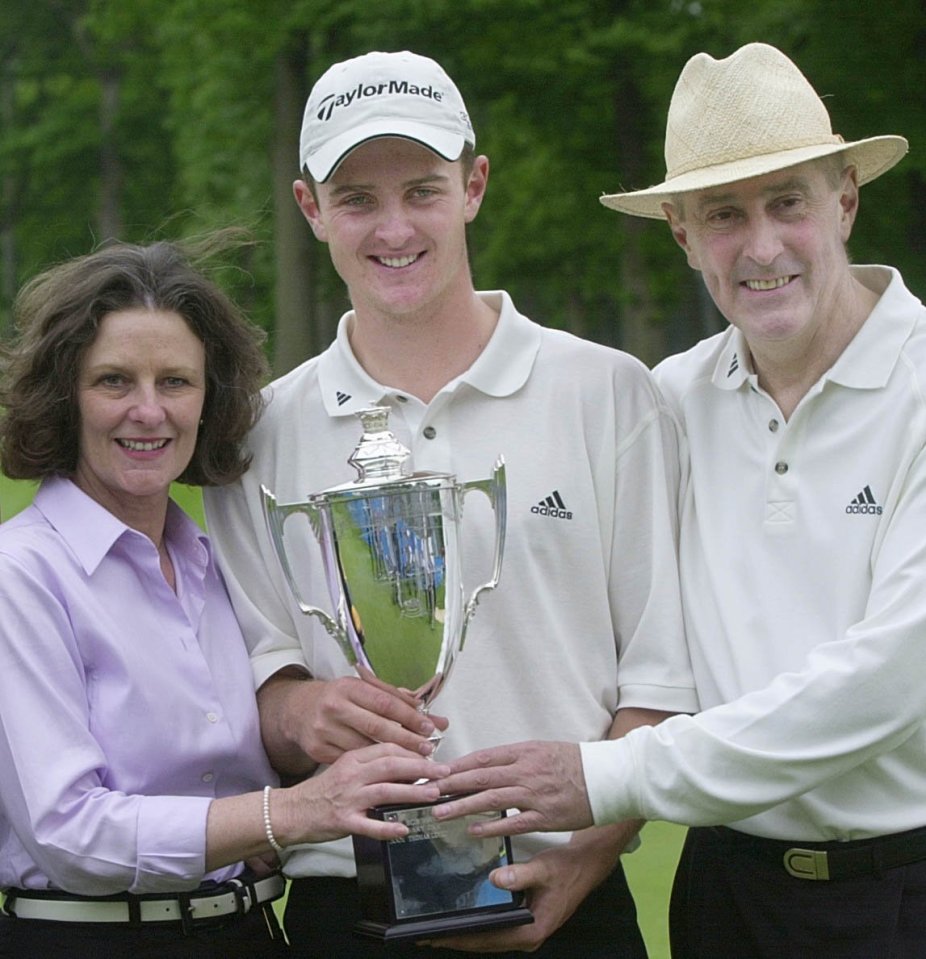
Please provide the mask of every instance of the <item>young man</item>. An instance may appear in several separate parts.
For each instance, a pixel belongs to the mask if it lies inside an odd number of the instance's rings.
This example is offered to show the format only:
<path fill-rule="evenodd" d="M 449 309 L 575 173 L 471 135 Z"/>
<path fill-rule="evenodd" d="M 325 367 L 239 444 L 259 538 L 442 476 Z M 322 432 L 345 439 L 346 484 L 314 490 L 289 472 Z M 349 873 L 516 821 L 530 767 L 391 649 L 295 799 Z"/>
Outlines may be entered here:
<path fill-rule="evenodd" d="M 271 385 L 268 410 L 251 438 L 252 467 L 239 486 L 206 499 L 208 520 L 253 657 L 266 746 L 282 771 L 299 776 L 351 749 L 378 739 L 420 749 L 432 727 L 406 699 L 357 679 L 324 629 L 296 610 L 263 525 L 259 488 L 262 483 L 287 502 L 354 478 L 347 461 L 361 434 L 356 412 L 374 402 L 390 406 L 392 431 L 412 452 L 415 469 L 454 473 L 460 482 L 486 477 L 499 453 L 507 460 L 508 518 L 502 585 L 480 602 L 452 676 L 436 705 L 450 719 L 439 759 L 528 735 L 598 740 L 697 706 L 683 637 L 674 552 L 677 455 L 674 423 L 644 367 L 628 356 L 537 325 L 518 313 L 505 292 L 475 292 L 468 263 L 465 229 L 485 199 L 489 159 L 474 152 L 475 137 L 459 91 L 435 61 L 408 53 L 372 53 L 333 66 L 317 81 L 306 107 L 295 196 L 316 237 L 325 244 L 352 300 L 330 349 Z M 526 891 L 534 924 L 440 940 L 440 949 L 390 948 L 390 955 L 454 955 L 456 950 L 509 954 L 543 944 L 536 955 L 643 956 L 645 952 L 618 857 L 635 828 L 622 826 L 573 836 L 531 837 L 517 844 L 509 885 Z M 292 849 L 284 860 L 292 883 L 285 927 L 298 952 L 336 956 L 380 955 L 383 947 L 351 936 L 358 904 L 349 842 L 320 850 Z M 464 569 L 485 568 L 494 531 L 493 517 L 467 507 Z M 305 594 L 322 605 L 328 595 L 320 555 L 308 548 L 294 573 Z"/>
<path fill-rule="evenodd" d="M 619 744 L 552 747 L 536 744 L 473 757 L 459 766 L 477 770 L 442 783 L 444 790 L 489 785 L 495 792 L 462 806 L 501 804 L 531 809 L 521 826 L 565 829 L 639 816 L 691 823 L 672 903 L 673 958 L 887 957 L 909 959 L 926 955 L 926 692 L 922 676 L 926 613 L 926 311 L 890 267 L 850 266 L 845 247 L 857 215 L 860 187 L 894 165 L 907 152 L 905 139 L 888 135 L 850 143 L 833 134 L 825 107 L 796 66 L 772 46 L 752 43 L 722 61 L 699 53 L 683 69 L 668 113 L 666 182 L 650 189 L 602 198 L 605 205 L 630 214 L 664 219 L 730 325 L 726 331 L 659 365 L 657 378 L 687 433 L 691 469 L 682 501 L 680 564 L 687 632 L 703 713 L 634 732 Z M 573 784 L 536 803 L 522 787 L 544 797 L 544 782 L 530 779 L 532 766 Z"/>

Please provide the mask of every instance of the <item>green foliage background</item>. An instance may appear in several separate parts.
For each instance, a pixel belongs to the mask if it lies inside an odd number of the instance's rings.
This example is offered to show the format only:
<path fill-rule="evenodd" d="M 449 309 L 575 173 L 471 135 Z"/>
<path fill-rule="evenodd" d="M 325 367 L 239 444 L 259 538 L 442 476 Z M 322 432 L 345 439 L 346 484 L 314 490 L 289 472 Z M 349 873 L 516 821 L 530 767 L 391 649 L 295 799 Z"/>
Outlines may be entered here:
<path fill-rule="evenodd" d="M 372 49 L 412 49 L 438 58 L 458 81 L 474 118 L 480 149 L 493 161 L 489 198 L 472 229 L 470 246 L 477 286 L 506 289 L 538 321 L 628 349 L 650 363 L 720 327 L 717 316 L 662 225 L 614 214 L 597 203 L 599 194 L 661 181 L 665 110 L 684 60 L 700 49 L 724 57 L 745 41 L 761 39 L 778 45 L 797 61 L 829 105 L 835 128 L 849 139 L 889 132 L 907 135 L 912 152 L 899 168 L 863 190 L 862 212 L 850 250 L 856 260 L 897 264 L 915 292 L 926 289 L 926 233 L 919 212 L 926 195 L 926 19 L 921 0 L 856 5 L 821 0 L 659 0 L 387 0 L 134 0 L 4 0 L 0 18 L 0 329 L 9 324 L 11 298 L 20 282 L 51 261 L 87 251 L 110 236 L 136 240 L 187 235 L 234 224 L 250 227 L 259 241 L 222 280 L 283 348 L 272 357 L 279 371 L 326 345 L 345 298 L 321 251 L 299 219 L 287 188 L 297 173 L 296 147 L 303 100 L 314 79 L 333 61 Z"/>

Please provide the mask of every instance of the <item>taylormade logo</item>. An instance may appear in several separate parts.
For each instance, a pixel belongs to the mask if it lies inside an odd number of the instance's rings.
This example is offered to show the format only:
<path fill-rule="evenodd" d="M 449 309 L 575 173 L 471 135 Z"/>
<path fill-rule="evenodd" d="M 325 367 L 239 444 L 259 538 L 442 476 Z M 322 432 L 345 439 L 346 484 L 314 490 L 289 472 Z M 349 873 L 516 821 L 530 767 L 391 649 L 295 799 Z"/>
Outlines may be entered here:
<path fill-rule="evenodd" d="M 353 103 L 365 99 L 381 96 L 407 95 L 418 96 L 438 102 L 442 102 L 443 96 L 442 91 L 436 90 L 431 86 L 420 87 L 406 80 L 398 81 L 394 80 L 386 83 L 364 85 L 359 83 L 356 88 L 346 92 L 328 95 L 321 102 L 317 117 L 320 121 L 326 121 L 330 119 L 336 109 L 349 106 Z"/>

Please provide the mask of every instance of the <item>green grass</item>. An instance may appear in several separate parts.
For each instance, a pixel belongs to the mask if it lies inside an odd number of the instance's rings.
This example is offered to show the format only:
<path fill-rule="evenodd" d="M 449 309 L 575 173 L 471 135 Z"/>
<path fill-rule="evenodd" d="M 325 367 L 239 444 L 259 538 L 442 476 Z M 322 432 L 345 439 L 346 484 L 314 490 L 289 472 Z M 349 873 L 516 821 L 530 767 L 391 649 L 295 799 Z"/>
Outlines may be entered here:
<path fill-rule="evenodd" d="M 649 952 L 649 959 L 669 959 L 667 924 L 667 907 L 672 878 L 685 832 L 683 827 L 662 823 L 650 823 L 644 829 L 642 847 L 636 852 L 623 858 L 623 862 L 636 902 L 640 924 Z M 30 503 L 35 489 L 35 484 L 9 480 L 0 474 L 0 518 L 8 519 Z M 203 523 L 201 492 L 197 488 L 175 485 L 171 493 L 181 506 L 199 523 Z M 279 903 L 281 914 L 283 900 Z"/>
<path fill-rule="evenodd" d="M 30 504 L 38 484 L 32 482 L 11 480 L 0 473 L 0 519 L 7 520 Z M 181 484 L 174 484 L 171 491 L 173 497 L 200 525 L 204 525 L 201 492 L 199 488 L 186 486 Z"/>
<path fill-rule="evenodd" d="M 0 474 L 0 519 L 5 520 L 10 518 L 28 505 L 32 500 L 37 484 L 29 482 L 11 480 Z"/>
<path fill-rule="evenodd" d="M 646 824 L 642 833 L 642 846 L 635 852 L 624 857 L 622 861 L 636 904 L 639 922 L 647 947 L 650 959 L 669 959 L 668 930 L 667 924 L 668 904 L 672 881 L 686 831 L 685 827 L 660 822 Z"/>

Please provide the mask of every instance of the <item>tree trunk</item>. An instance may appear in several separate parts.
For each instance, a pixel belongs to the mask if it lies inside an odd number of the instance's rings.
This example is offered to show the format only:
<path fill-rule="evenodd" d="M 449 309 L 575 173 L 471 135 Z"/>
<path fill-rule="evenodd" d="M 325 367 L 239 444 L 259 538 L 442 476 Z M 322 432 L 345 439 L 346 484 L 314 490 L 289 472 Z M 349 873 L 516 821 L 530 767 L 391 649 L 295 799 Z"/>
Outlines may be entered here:
<path fill-rule="evenodd" d="M 309 228 L 293 197 L 292 183 L 298 175 L 298 142 L 305 97 L 306 47 L 304 43 L 280 51 L 276 59 L 272 164 L 274 216 L 274 246 L 276 266 L 275 297 L 275 323 L 272 364 L 275 376 L 286 372 L 323 347 L 312 334 L 315 328 L 312 290 L 316 272 L 317 255 Z"/>
<path fill-rule="evenodd" d="M 641 232 L 654 226 L 637 217 L 616 212 L 618 228 L 622 234 L 621 255 L 618 270 L 621 282 L 621 348 L 651 366 L 665 355 L 666 347 L 665 327 L 657 313 L 648 284 L 648 265 L 642 252 Z M 622 182 L 635 187 L 640 184 L 645 164 L 645 135 L 642 122 L 647 110 L 634 75 L 625 65 L 619 64 L 616 69 L 614 94 L 615 112 L 615 142 Z"/>
<path fill-rule="evenodd" d="M 123 237 L 122 204 L 122 167 L 115 133 L 121 93 L 121 78 L 116 70 L 107 70 L 100 75 L 101 97 L 99 114 L 101 138 L 100 159 L 100 198 L 98 227 L 100 240 L 118 239 Z"/>
<path fill-rule="evenodd" d="M 4 172 L 0 189 L 1 196 L 0 201 L 0 340 L 10 332 L 11 323 L 10 316 L 12 303 L 15 295 L 17 272 L 15 232 L 17 197 L 18 191 L 14 174 L 7 168 Z M 0 121 L 4 130 L 13 130 L 14 114 L 14 82 L 11 70 L 5 67 L 0 74 Z"/>

